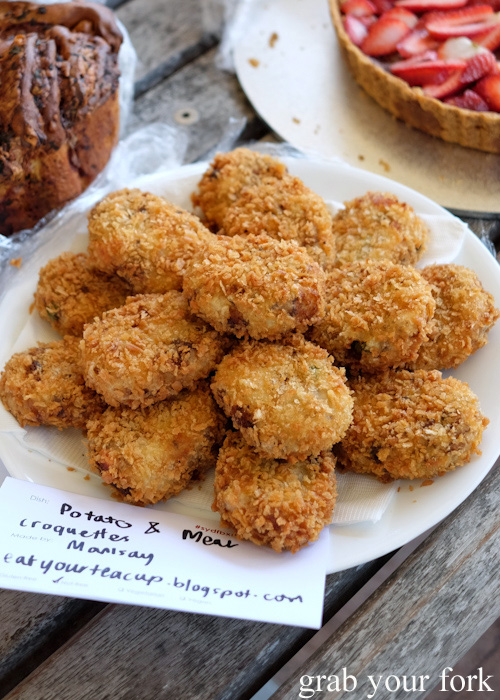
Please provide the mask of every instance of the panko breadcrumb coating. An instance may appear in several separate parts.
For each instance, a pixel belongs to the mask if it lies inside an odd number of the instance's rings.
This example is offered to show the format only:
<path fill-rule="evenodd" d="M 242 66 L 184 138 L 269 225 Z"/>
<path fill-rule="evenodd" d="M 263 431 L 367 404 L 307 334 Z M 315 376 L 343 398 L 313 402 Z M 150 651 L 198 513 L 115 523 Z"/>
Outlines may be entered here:
<path fill-rule="evenodd" d="M 325 268 L 331 266 L 335 259 L 335 240 L 332 229 L 332 217 L 325 203 L 320 196 L 314 193 L 297 177 L 286 176 L 281 180 L 269 179 L 243 189 L 235 201 L 225 212 L 220 233 L 228 236 L 264 233 L 278 240 L 295 240 L 299 245 L 304 246 L 313 259 Z"/>
<path fill-rule="evenodd" d="M 126 407 L 108 408 L 98 420 L 89 421 L 87 428 L 91 469 L 101 475 L 104 482 L 113 487 L 113 491 L 124 501 L 139 505 L 152 504 L 178 494 L 194 479 L 204 475 L 205 471 L 216 464 L 216 447 L 222 440 L 223 421 L 211 396 L 208 387 L 204 385 L 191 393 L 183 392 L 176 397 L 141 410 L 134 410 Z"/>
<path fill-rule="evenodd" d="M 186 264 L 212 235 L 195 216 L 170 203 L 161 197 L 135 189 L 124 189 L 108 195 L 92 209 L 89 215 L 89 253 L 91 264 L 97 269 L 109 275 L 116 273 L 128 282 L 135 293 L 163 293 L 172 289 L 181 289 Z"/>
<path fill-rule="evenodd" d="M 0 397 L 6 409 L 17 419 L 21 426 L 53 426 L 61 429 L 69 427 L 85 428 L 87 420 L 100 415 L 104 409 L 103 403 L 94 391 L 85 385 L 80 362 L 79 339 L 67 335 L 64 339 L 49 343 L 40 343 L 39 346 L 13 355 L 6 365 L 0 377 Z"/>
<path fill-rule="evenodd" d="M 331 520 L 336 497 L 335 460 L 331 452 L 325 452 L 316 457 L 311 457 L 293 464 L 258 455 L 237 433 L 230 433 L 220 450 L 216 468 L 214 485 L 215 497 L 212 509 L 220 513 L 222 526 L 234 528 L 239 539 L 251 541 L 258 545 L 266 545 L 278 552 L 285 550 L 297 551 L 302 547 L 317 539 L 321 531 Z"/>
<path fill-rule="evenodd" d="M 398 366 L 414 359 L 421 345 L 427 338 L 426 330 L 434 312 L 435 304 L 430 287 L 416 269 L 395 264 L 388 261 L 359 261 L 331 271 L 327 276 L 327 308 L 325 318 L 312 329 L 311 339 L 326 349 L 338 363 L 350 366 L 352 370 L 374 372 Z"/>
<path fill-rule="evenodd" d="M 249 336 L 256 339 L 265 338 L 277 338 L 292 330 L 303 330 L 323 317 L 325 309 L 324 289 L 325 277 L 323 270 L 310 257 L 305 250 L 292 241 L 277 241 L 264 234 L 228 237 L 222 236 L 215 237 L 200 255 L 195 256 L 188 268 L 184 281 L 184 292 L 194 313 L 202 317 L 220 332 L 233 334 L 239 337 Z"/>
<path fill-rule="evenodd" d="M 414 372 L 393 370 L 371 378 L 361 377 L 350 384 L 354 394 L 353 421 L 342 443 L 335 448 L 340 465 L 355 472 L 373 474 L 381 480 L 429 478 L 441 475 L 469 462 L 474 453 L 478 454 L 483 431 L 489 422 L 481 413 L 478 399 L 466 384 L 454 378 L 444 379 L 439 371 L 418 370 Z"/>
<path fill-rule="evenodd" d="M 351 421 L 352 399 L 346 383 L 344 369 L 335 367 L 326 351 L 298 336 L 292 336 L 279 343 L 247 341 L 225 356 L 218 367 L 212 383 L 212 390 L 217 401 L 247 442 L 259 452 L 278 459 L 303 459 L 329 449 L 343 437 Z"/>
<path fill-rule="evenodd" d="M 90 322 L 107 310 L 124 304 L 130 289 L 120 277 L 109 277 L 95 270 L 89 264 L 88 257 L 85 253 L 75 254 L 67 252 L 54 259 L 50 260 L 40 272 L 38 285 L 35 294 L 35 305 L 41 317 L 62 335 L 82 336 L 84 324 Z"/>
<path fill-rule="evenodd" d="M 346 203 L 344 208 L 333 219 L 333 231 L 336 236 L 337 250 L 337 259 L 336 264 L 340 265 L 358 260 L 387 260 L 404 265 L 413 265 L 422 257 L 429 234 L 428 228 L 424 221 L 417 216 L 411 206 L 398 200 L 394 194 L 375 192 L 369 192 L 364 195 Z"/>
<path fill-rule="evenodd" d="M 433 265 L 420 270 L 423 277 L 431 286 L 436 305 L 435 313 L 428 333 L 429 339 L 421 346 L 416 359 L 408 368 L 413 369 L 444 369 L 456 367 L 487 343 L 487 334 L 499 317 L 500 311 L 495 307 L 494 298 L 490 293 L 485 291 L 475 272 L 463 266 L 449 264 L 447 265 Z"/>
<path fill-rule="evenodd" d="M 208 226 L 216 231 L 222 227 L 225 213 L 227 209 L 239 195 L 243 188 L 261 183 L 264 179 L 280 180 L 288 173 L 285 165 L 270 156 L 252 151 L 246 148 L 239 148 L 227 153 L 218 153 L 203 176 L 198 186 L 198 191 L 192 195 L 193 204 L 202 210 Z"/>
<path fill-rule="evenodd" d="M 224 349 L 224 340 L 201 320 L 190 314 L 187 302 L 179 291 L 172 290 L 163 295 L 141 295 L 129 298 L 126 305 L 108 312 L 85 328 L 82 344 L 82 361 L 87 384 L 101 394 L 110 406 L 124 405 L 135 408 L 152 404 L 179 393 L 182 389 L 192 387 L 197 380 L 207 377 L 222 357 Z"/>

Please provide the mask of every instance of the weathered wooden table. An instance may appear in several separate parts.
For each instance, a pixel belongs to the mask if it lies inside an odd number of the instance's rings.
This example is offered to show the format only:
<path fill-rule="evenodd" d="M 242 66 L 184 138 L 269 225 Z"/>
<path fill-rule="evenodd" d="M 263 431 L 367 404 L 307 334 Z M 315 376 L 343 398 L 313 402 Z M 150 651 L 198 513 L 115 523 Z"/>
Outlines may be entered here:
<path fill-rule="evenodd" d="M 239 700 L 250 698 L 276 674 L 267 688 L 279 688 L 272 694 L 273 700 L 299 698 L 299 677 L 335 674 L 345 667 L 360 680 L 357 692 L 343 695 L 360 699 L 368 694 L 367 675 L 427 675 L 436 680 L 443 667 L 453 665 L 500 614 L 500 526 L 497 510 L 500 503 L 500 470 L 494 469 L 471 497 L 427 536 L 392 555 L 327 578 L 323 629 L 318 633 L 305 629 L 0 590 L 0 696 L 15 700 L 102 700 L 106 699 Z M 248 121 L 241 140 L 264 138 L 270 131 L 250 107 L 233 75 L 216 70 L 214 61 L 222 19 L 206 23 L 207 0 L 119 0 L 111 3 L 128 29 L 140 59 L 131 129 L 156 121 L 179 125 L 189 134 L 188 162 L 200 158 L 221 140 L 230 117 L 245 117 Z M 493 239 L 500 234 L 499 220 L 469 220 L 473 230 L 490 232 Z M 397 699 L 411 697 L 403 688 L 396 692 L 381 691 L 376 697 Z M 314 697 L 338 698 L 343 694 L 317 692 Z M 187 110 L 191 116 L 184 125 L 181 115 Z"/>

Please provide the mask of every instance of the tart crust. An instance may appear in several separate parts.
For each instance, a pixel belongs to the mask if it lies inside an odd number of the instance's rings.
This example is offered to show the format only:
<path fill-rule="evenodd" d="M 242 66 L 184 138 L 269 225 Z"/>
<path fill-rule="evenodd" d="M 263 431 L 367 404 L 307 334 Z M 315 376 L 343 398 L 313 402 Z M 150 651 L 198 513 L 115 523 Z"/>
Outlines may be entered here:
<path fill-rule="evenodd" d="M 338 0 L 329 0 L 331 16 L 343 54 L 357 83 L 381 106 L 408 125 L 449 142 L 491 153 L 500 153 L 500 115 L 492 112 L 477 112 L 447 104 L 424 94 L 421 88 L 409 86 L 406 82 L 384 70 L 352 43 L 343 26 Z"/>

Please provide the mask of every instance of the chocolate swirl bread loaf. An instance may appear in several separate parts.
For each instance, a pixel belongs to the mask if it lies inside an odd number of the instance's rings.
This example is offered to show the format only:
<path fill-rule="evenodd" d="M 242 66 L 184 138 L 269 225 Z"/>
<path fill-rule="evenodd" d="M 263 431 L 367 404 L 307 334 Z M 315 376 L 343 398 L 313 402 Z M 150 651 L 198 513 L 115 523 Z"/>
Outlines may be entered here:
<path fill-rule="evenodd" d="M 48 212 L 80 194 L 104 167 L 118 138 L 119 120 L 117 57 L 122 38 L 111 11 L 105 7 L 78 0 L 67 4 L 41 5 L 25 2 L 0 2 L 0 234 L 7 235 L 33 225 Z"/>

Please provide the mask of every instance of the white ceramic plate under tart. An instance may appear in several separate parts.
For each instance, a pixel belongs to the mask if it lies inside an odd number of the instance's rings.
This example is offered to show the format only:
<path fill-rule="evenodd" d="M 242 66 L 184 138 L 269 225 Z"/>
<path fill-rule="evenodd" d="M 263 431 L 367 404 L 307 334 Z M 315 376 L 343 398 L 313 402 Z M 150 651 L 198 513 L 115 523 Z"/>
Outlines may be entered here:
<path fill-rule="evenodd" d="M 340 50 L 329 12 L 327 0 L 251 0 L 242 36 L 235 39 L 234 60 L 236 72 L 243 89 L 255 109 L 277 134 L 303 152 L 341 159 L 349 164 L 396 180 L 425 194 L 448 208 L 481 212 L 498 212 L 499 203 L 497 189 L 500 155 L 486 153 L 445 142 L 412 128 L 397 120 L 373 100 L 355 81 Z"/>

